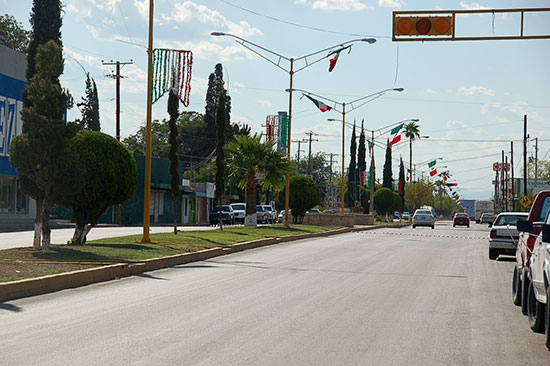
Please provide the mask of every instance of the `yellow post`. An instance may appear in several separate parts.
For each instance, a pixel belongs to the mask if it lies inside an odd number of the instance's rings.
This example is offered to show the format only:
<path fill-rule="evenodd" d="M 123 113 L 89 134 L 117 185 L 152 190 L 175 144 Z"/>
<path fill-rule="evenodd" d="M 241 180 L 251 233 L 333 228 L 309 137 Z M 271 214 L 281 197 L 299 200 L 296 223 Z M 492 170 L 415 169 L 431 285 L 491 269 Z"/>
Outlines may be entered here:
<path fill-rule="evenodd" d="M 370 195 L 369 210 L 370 214 L 374 216 L 374 169 L 375 171 L 374 162 L 374 130 L 372 130 L 371 151 L 371 164 L 370 185 Z"/>
<path fill-rule="evenodd" d="M 341 215 L 344 215 L 344 203 L 345 193 L 344 195 L 345 187 L 345 103 L 343 103 L 342 106 L 342 113 L 343 117 L 342 122 L 342 166 L 341 187 Z"/>
<path fill-rule="evenodd" d="M 147 54 L 148 54 L 148 68 L 147 91 L 147 101 L 146 124 L 146 145 L 145 168 L 144 208 L 143 219 L 143 234 L 141 243 L 150 243 L 149 231 L 150 225 L 150 202 L 151 180 L 151 161 L 152 139 L 151 135 L 152 115 L 152 65 L 153 43 L 153 21 L 154 1 L 150 0 L 149 19 L 149 34 Z"/>
<path fill-rule="evenodd" d="M 287 138 L 287 160 L 290 165 L 291 159 L 291 132 L 292 110 L 292 104 L 293 82 L 293 75 L 294 73 L 293 68 L 293 64 L 294 60 L 292 57 L 290 60 L 290 78 L 289 101 L 288 127 Z M 285 206 L 284 226 L 287 227 L 289 226 L 288 218 L 289 212 L 289 204 L 290 182 L 290 172 L 286 176 Z"/>

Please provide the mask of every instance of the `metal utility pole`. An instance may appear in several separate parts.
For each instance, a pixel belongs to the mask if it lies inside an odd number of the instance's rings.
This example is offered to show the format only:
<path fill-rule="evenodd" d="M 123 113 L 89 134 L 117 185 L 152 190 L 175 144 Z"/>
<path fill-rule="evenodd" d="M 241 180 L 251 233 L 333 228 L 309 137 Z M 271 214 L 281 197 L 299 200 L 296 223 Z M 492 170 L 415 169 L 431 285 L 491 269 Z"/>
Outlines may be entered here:
<path fill-rule="evenodd" d="M 306 132 L 306 135 L 309 135 L 309 144 L 308 163 L 308 176 L 312 177 L 311 176 L 311 147 L 312 141 L 314 141 L 318 142 L 320 140 L 316 139 L 312 139 L 312 136 L 317 134 L 312 131 L 308 131 L 310 132 Z"/>
<path fill-rule="evenodd" d="M 111 59 L 111 62 L 103 62 L 102 60 L 102 65 L 109 66 L 116 65 L 116 70 L 114 75 L 107 75 L 116 80 L 116 139 L 120 142 L 120 79 L 124 77 L 120 75 L 120 70 L 124 65 L 133 64 L 133 59 L 128 62 L 122 62 L 118 61 L 114 62 Z"/>
<path fill-rule="evenodd" d="M 527 116 L 526 113 L 523 117 L 523 195 L 527 197 L 527 140 L 529 137 L 529 135 L 527 135 Z"/>
<path fill-rule="evenodd" d="M 333 158 L 334 156 L 338 156 L 338 154 L 330 153 L 331 154 L 325 153 L 325 155 L 330 155 L 329 172 L 329 202 L 331 202 L 332 204 L 333 198 L 334 195 L 333 195 L 332 172 Z"/>
<path fill-rule="evenodd" d="M 500 187 L 501 191 L 501 198 L 502 200 L 501 203 L 503 209 L 505 206 L 506 199 L 505 184 L 505 169 L 506 171 L 505 161 L 504 150 L 502 150 L 501 171 L 501 183 Z"/>
<path fill-rule="evenodd" d="M 300 149 L 300 146 L 302 142 L 307 142 L 306 138 L 301 140 L 294 140 L 291 142 L 298 143 L 297 156 L 297 163 L 298 169 L 299 170 L 300 159 L 300 152 L 304 151 Z M 298 173 L 300 172 L 298 171 Z"/>
<path fill-rule="evenodd" d="M 516 195 L 515 186 L 514 167 L 513 156 L 514 158 L 513 147 L 513 141 L 511 141 L 511 152 L 510 156 L 511 172 L 511 179 L 512 183 L 511 185 L 511 189 L 512 195 L 511 193 L 512 205 L 512 211 L 516 212 L 515 201 L 515 193 Z"/>
<path fill-rule="evenodd" d="M 506 156 L 505 159 L 505 164 L 506 168 L 505 175 L 505 207 L 506 211 L 508 211 L 509 203 L 509 184 L 508 179 L 509 181 L 508 172 L 508 156 Z"/>
<path fill-rule="evenodd" d="M 374 173 L 375 169 L 374 162 L 375 162 L 374 157 L 374 146 L 375 148 L 374 141 L 374 130 L 371 131 L 372 135 L 371 140 L 372 145 L 371 156 L 371 162 L 370 183 L 370 196 L 369 209 L 369 213 L 374 216 Z M 411 173 L 411 178 L 412 176 L 412 171 Z"/>
<path fill-rule="evenodd" d="M 535 186 L 537 186 L 538 182 L 538 138 L 539 137 L 535 138 L 535 176 Z"/>

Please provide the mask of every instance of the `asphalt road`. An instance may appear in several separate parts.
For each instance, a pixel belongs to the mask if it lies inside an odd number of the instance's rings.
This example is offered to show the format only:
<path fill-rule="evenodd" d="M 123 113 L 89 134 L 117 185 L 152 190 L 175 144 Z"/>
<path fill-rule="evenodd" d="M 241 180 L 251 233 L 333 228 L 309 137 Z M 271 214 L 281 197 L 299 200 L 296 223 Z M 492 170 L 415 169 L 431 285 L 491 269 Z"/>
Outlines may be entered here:
<path fill-rule="evenodd" d="M 337 365 L 550 365 L 550 354 L 544 346 L 542 335 L 531 333 L 526 319 L 511 302 L 510 289 L 513 264 L 511 260 L 488 261 L 487 227 L 453 228 L 447 223 L 438 223 L 435 230 L 428 228 L 385 229 L 282 244 L 248 251 L 105 283 L 0 304 L 0 365 Z"/>

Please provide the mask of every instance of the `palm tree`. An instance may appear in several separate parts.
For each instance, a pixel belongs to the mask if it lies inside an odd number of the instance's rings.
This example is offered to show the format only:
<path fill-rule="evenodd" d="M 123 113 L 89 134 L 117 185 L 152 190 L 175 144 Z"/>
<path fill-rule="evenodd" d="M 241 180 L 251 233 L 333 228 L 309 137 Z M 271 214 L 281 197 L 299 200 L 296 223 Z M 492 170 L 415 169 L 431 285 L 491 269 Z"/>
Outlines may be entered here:
<path fill-rule="evenodd" d="M 410 181 L 412 182 L 412 144 L 414 140 L 420 137 L 419 128 L 420 127 L 416 122 L 412 121 L 409 123 L 405 124 L 404 128 L 405 136 L 409 139 L 410 149 L 410 168 L 409 172 L 411 179 Z"/>
<path fill-rule="evenodd" d="M 235 141 L 227 145 L 229 180 L 235 183 L 241 188 L 246 188 L 246 210 L 245 225 L 256 226 L 256 180 L 259 174 L 262 177 L 261 182 L 262 187 L 280 189 L 284 186 L 284 175 L 290 173 L 292 169 L 286 158 L 285 154 L 275 149 L 276 141 L 261 142 L 262 135 L 255 134 L 252 136 L 241 135 L 235 137 Z"/>

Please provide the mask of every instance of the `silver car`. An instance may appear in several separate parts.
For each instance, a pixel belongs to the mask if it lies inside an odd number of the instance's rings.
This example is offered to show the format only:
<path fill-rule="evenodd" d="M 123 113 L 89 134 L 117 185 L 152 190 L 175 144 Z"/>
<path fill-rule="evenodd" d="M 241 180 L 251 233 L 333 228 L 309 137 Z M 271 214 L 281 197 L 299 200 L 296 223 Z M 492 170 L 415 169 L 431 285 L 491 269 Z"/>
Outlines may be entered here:
<path fill-rule="evenodd" d="M 235 221 L 239 223 L 244 223 L 245 218 L 246 214 L 246 204 L 244 203 L 233 203 L 229 205 L 233 208 L 235 219 Z"/>
<path fill-rule="evenodd" d="M 412 227 L 415 228 L 418 226 L 427 226 L 432 228 L 433 230 L 435 227 L 435 218 L 430 210 L 424 209 L 417 209 L 414 214 L 412 218 Z"/>
<path fill-rule="evenodd" d="M 522 212 L 503 212 L 498 215 L 491 226 L 491 230 L 489 234 L 489 259 L 496 260 L 500 254 L 515 255 L 518 239 L 519 241 L 519 233 L 517 229 L 517 220 L 527 220 L 528 213 Z"/>

